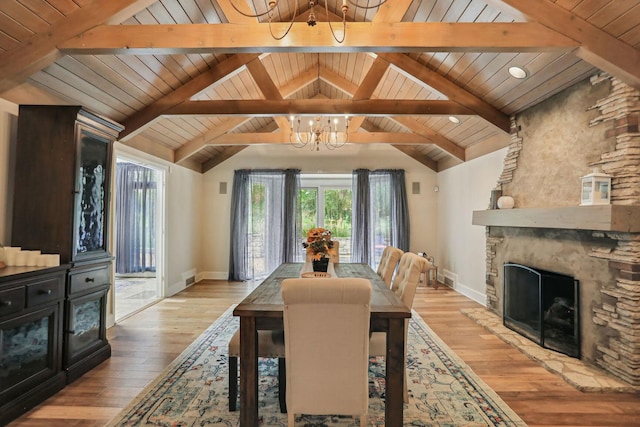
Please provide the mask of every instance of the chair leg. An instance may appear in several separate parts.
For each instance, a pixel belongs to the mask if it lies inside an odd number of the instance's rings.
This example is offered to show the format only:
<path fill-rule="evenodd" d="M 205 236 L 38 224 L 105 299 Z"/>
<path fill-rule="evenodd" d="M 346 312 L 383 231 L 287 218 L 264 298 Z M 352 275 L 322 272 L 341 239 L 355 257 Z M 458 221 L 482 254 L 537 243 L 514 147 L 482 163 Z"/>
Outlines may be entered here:
<path fill-rule="evenodd" d="M 292 413 L 288 413 L 288 426 L 291 427 L 295 427 L 295 415 Z"/>
<path fill-rule="evenodd" d="M 286 400 L 286 367 L 285 358 L 278 358 L 278 379 L 279 395 L 279 399 L 280 409 L 281 413 L 287 413 Z"/>
<path fill-rule="evenodd" d="M 364 414 L 360 416 L 360 426 L 362 427 L 366 427 L 368 418 L 367 415 Z"/>
<path fill-rule="evenodd" d="M 237 407 L 238 385 L 238 357 L 234 357 L 230 356 L 229 359 L 228 388 L 229 390 L 228 402 L 229 406 L 229 411 L 236 411 Z"/>

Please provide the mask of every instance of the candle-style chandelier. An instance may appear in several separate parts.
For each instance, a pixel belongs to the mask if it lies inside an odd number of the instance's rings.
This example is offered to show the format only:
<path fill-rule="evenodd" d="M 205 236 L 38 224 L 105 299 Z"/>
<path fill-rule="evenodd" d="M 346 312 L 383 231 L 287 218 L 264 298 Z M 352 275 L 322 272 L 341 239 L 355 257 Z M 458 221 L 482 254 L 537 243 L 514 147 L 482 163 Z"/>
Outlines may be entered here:
<path fill-rule="evenodd" d="M 314 119 L 309 119 L 305 125 L 301 117 L 290 116 L 290 141 L 293 146 L 297 148 L 302 148 L 307 147 L 314 151 L 318 151 L 323 143 L 325 147 L 331 150 L 344 146 L 348 141 L 349 116 L 346 116 L 341 120 L 336 117 L 323 117 L 319 116 Z"/>
<path fill-rule="evenodd" d="M 293 0 L 287 1 L 281 0 L 263 0 L 266 5 L 266 11 L 253 14 L 247 13 L 241 10 L 235 5 L 235 1 L 245 1 L 243 0 L 231 0 L 230 2 L 233 8 L 239 13 L 244 16 L 258 18 L 268 15 L 268 19 L 270 34 L 276 40 L 280 40 L 287 36 L 291 29 L 300 10 L 299 1 L 308 1 L 309 5 L 309 13 L 306 21 L 309 26 L 315 26 L 317 22 L 314 8 L 317 4 L 317 0 Z M 366 9 L 371 9 L 378 8 L 388 0 L 376 0 L 375 4 L 371 5 L 371 0 L 367 0 L 364 5 L 352 0 L 336 0 L 336 12 L 337 10 L 337 3 L 341 1 L 342 21 L 343 30 L 341 38 L 337 36 L 330 20 L 328 22 L 333 38 L 339 43 L 343 43 L 346 36 L 346 17 L 350 4 L 357 8 Z M 294 1 L 294 9 L 289 20 L 289 25 L 283 35 L 278 35 L 274 34 L 271 24 L 275 19 L 276 16 L 285 16 L 289 15 L 289 10 L 280 10 L 280 4 L 285 4 L 282 8 L 287 8 L 291 1 Z M 330 0 L 324 0 L 326 16 L 330 16 L 328 4 Z M 257 11 L 256 5 L 254 0 L 253 5 L 253 9 Z"/>

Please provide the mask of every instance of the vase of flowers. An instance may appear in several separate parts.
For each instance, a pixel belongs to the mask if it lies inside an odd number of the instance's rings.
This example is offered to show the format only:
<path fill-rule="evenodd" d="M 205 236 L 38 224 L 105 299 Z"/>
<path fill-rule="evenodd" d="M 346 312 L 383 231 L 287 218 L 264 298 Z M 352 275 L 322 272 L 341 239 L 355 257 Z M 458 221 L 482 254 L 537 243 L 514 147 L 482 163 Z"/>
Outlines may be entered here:
<path fill-rule="evenodd" d="M 303 242 L 303 246 L 306 250 L 307 255 L 311 256 L 314 271 L 327 271 L 328 265 L 330 259 L 329 250 L 333 248 L 334 243 L 331 239 L 333 233 L 329 230 L 324 228 L 317 227 L 309 230 L 307 234 L 307 240 Z"/>

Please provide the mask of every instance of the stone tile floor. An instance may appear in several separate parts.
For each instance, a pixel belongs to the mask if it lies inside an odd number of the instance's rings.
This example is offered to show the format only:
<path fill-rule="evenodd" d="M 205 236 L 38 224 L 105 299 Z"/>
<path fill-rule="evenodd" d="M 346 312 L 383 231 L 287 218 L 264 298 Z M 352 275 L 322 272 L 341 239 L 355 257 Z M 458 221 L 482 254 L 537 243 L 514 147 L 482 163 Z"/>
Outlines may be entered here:
<path fill-rule="evenodd" d="M 115 307 L 115 316 L 116 322 L 120 321 L 148 306 L 160 300 L 158 290 L 157 278 L 153 277 L 128 277 L 116 276 L 115 281 L 115 296 L 116 300 Z"/>
<path fill-rule="evenodd" d="M 462 309 L 461 312 L 508 343 L 517 348 L 533 360 L 537 361 L 546 369 L 561 376 L 571 385 L 582 391 L 634 392 L 639 390 L 628 384 L 614 378 L 603 371 L 587 364 L 578 359 L 550 350 L 541 347 L 535 343 L 508 328 L 503 325 L 502 320 L 499 316 L 484 308 L 476 309 Z"/>

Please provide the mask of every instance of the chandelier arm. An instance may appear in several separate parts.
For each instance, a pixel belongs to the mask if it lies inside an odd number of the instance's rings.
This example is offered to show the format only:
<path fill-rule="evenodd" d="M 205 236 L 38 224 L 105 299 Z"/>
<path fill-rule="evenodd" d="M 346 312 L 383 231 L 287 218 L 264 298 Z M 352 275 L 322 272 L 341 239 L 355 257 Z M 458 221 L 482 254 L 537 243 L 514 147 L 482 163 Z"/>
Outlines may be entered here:
<path fill-rule="evenodd" d="M 346 6 L 343 6 L 343 21 L 342 19 L 343 27 L 343 34 L 342 39 L 338 39 L 336 35 L 332 26 L 330 18 L 328 21 L 329 26 L 333 37 L 337 43 L 343 43 L 345 39 L 346 35 L 346 12 L 348 8 L 346 9 L 345 10 Z M 328 5 L 328 1 L 325 1 L 325 7 L 327 16 L 329 16 Z"/>
<path fill-rule="evenodd" d="M 278 1 L 275 1 L 275 3 L 274 7 L 270 9 L 263 13 L 257 14 L 248 14 L 242 11 L 234 5 L 234 0 L 230 0 L 229 2 L 236 12 L 246 17 L 258 18 L 266 15 L 272 12 L 274 8 L 278 5 Z"/>
<path fill-rule="evenodd" d="M 274 34 L 271 25 L 271 18 L 269 21 L 269 28 L 271 36 L 276 40 L 281 40 L 288 35 L 288 34 L 292 28 L 293 24 L 298 13 L 298 0 L 296 0 L 294 12 L 288 27 L 284 34 L 283 35 L 279 37 Z"/>
<path fill-rule="evenodd" d="M 359 3 L 355 2 L 352 0 L 347 0 L 350 4 L 358 8 L 367 9 L 371 9 L 378 8 L 387 2 L 387 0 L 383 0 L 379 3 L 375 5 L 371 6 L 367 5 L 368 6 L 360 5 Z"/>

